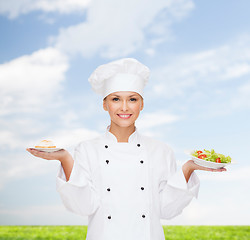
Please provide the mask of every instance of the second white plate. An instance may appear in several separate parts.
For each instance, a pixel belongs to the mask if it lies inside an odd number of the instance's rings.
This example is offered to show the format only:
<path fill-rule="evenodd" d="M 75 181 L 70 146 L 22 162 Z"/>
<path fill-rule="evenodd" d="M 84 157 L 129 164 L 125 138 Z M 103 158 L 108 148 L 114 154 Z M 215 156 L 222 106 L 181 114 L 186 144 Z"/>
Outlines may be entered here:
<path fill-rule="evenodd" d="M 217 169 L 225 167 L 231 164 L 232 163 L 218 163 L 205 160 L 195 157 L 191 155 L 191 152 L 186 151 L 185 153 L 189 155 L 196 164 L 204 167 L 215 169 Z"/>
<path fill-rule="evenodd" d="M 49 152 L 53 152 L 58 151 L 64 149 L 62 148 L 37 148 L 33 147 L 32 149 L 39 150 L 37 151 Z"/>

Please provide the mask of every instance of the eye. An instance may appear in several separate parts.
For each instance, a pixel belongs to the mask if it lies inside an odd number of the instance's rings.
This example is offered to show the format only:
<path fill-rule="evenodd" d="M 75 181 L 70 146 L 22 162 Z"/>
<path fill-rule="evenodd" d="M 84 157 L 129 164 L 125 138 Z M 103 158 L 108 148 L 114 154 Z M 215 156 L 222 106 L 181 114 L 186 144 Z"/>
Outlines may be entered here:
<path fill-rule="evenodd" d="M 130 101 L 137 101 L 137 99 L 135 98 L 131 98 Z"/>
<path fill-rule="evenodd" d="M 111 100 L 115 101 L 119 101 L 119 98 L 115 97 Z"/>

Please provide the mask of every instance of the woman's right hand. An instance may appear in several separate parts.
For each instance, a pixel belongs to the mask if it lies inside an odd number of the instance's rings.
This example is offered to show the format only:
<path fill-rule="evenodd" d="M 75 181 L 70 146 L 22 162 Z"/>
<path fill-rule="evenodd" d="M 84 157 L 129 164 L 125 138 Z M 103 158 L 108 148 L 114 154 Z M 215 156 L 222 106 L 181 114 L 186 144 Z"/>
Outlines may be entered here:
<path fill-rule="evenodd" d="M 60 161 L 64 171 L 67 182 L 68 181 L 70 177 L 74 163 L 74 161 L 70 153 L 67 151 L 63 149 L 58 151 L 52 152 L 47 152 L 39 151 L 33 148 L 27 148 L 26 150 L 33 155 L 40 158 L 48 160 L 58 160 Z"/>
<path fill-rule="evenodd" d="M 36 157 L 37 157 L 48 160 L 58 160 L 62 162 L 64 159 L 68 157 L 68 155 L 70 155 L 66 150 L 62 149 L 58 151 L 52 152 L 46 152 L 37 150 L 33 148 L 27 148 L 26 150 L 30 153 Z"/>

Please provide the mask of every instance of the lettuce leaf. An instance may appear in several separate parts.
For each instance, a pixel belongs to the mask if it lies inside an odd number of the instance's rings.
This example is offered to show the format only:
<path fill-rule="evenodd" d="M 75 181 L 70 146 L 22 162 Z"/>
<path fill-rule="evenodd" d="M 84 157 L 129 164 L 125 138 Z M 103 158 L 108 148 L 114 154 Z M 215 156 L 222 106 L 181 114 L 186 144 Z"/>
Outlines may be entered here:
<path fill-rule="evenodd" d="M 202 152 L 203 155 L 204 153 L 207 157 L 202 160 L 204 160 L 214 162 L 216 162 L 216 159 L 219 158 L 220 158 L 221 163 L 231 163 L 231 158 L 230 156 L 226 156 L 222 154 L 218 153 L 216 153 L 214 149 L 210 149 L 212 150 L 210 151 L 206 149 L 205 148 Z M 190 154 L 193 156 L 198 158 L 199 153 L 198 155 L 197 151 L 202 151 L 200 150 L 195 150 Z"/>

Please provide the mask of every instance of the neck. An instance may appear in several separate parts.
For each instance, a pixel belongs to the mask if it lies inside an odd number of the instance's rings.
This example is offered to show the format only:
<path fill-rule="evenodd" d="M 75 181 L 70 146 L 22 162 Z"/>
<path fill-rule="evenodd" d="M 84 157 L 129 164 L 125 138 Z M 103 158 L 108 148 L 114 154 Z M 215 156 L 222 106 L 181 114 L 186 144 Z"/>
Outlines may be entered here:
<path fill-rule="evenodd" d="M 130 136 L 135 130 L 135 126 L 133 125 L 132 125 L 128 127 L 120 127 L 115 125 L 111 123 L 111 125 L 109 131 L 110 132 L 116 137 L 118 142 L 128 142 L 128 140 Z"/>

